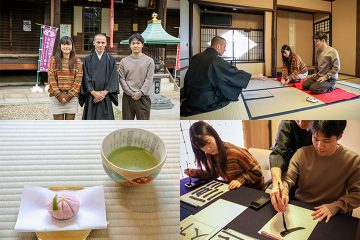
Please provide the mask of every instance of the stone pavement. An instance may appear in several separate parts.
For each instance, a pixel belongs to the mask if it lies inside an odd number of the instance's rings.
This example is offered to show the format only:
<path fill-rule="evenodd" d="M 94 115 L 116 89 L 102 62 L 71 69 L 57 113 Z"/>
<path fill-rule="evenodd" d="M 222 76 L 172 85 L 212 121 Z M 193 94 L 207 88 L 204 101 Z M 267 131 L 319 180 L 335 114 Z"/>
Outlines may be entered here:
<path fill-rule="evenodd" d="M 32 84 L 27 86 L 6 86 L 0 87 L 0 104 L 2 107 L 18 105 L 25 105 L 27 104 L 32 106 L 35 104 L 49 104 L 50 100 L 46 92 L 41 92 L 31 93 Z M 174 91 L 174 87 L 173 83 L 171 83 L 166 79 L 161 80 L 161 94 L 171 99 L 171 100 L 174 105 L 173 109 L 169 109 L 159 110 L 151 109 L 150 118 L 152 120 L 178 120 L 180 113 L 180 102 L 179 91 Z M 121 93 L 119 96 L 119 106 L 113 106 L 121 112 L 121 103 L 122 95 L 123 91 L 121 89 Z M 0 116 L 2 109 L 4 108 L 0 108 Z M 43 85 L 41 89 L 44 89 Z"/>

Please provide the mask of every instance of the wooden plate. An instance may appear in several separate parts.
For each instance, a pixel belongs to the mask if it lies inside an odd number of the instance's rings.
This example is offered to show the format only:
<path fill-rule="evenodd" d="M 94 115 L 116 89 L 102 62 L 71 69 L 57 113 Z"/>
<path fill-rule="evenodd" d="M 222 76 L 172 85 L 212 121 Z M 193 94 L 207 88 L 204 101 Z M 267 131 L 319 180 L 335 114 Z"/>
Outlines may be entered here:
<path fill-rule="evenodd" d="M 81 230 L 65 231 L 61 231 L 41 232 L 35 232 L 36 235 L 39 240 L 84 240 L 87 238 L 91 231 L 91 229 L 87 230 Z M 66 190 L 70 190 L 74 191 L 81 190 L 84 188 L 82 187 L 50 187 L 49 190 L 55 191 Z"/>

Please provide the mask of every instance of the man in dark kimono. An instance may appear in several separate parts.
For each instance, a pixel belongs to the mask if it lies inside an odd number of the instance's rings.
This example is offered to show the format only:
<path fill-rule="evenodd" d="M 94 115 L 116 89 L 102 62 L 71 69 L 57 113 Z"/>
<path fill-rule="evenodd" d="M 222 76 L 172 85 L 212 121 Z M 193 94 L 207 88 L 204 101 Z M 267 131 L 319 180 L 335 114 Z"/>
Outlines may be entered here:
<path fill-rule="evenodd" d="M 216 110 L 224 107 L 232 101 L 237 101 L 240 94 L 243 88 L 246 88 L 251 78 L 260 79 L 264 78 L 263 74 L 252 75 L 233 66 L 220 57 L 226 51 L 226 40 L 216 35 L 211 41 L 211 47 L 207 48 L 205 51 L 194 56 L 192 58 L 184 80 L 184 86 L 180 97 L 185 100 L 182 103 L 180 108 L 181 116 L 188 116 Z"/>
<path fill-rule="evenodd" d="M 102 34 L 95 35 L 93 43 L 95 47 L 95 51 L 90 55 L 85 58 L 83 66 L 83 79 L 81 87 L 81 93 L 79 98 L 79 102 L 82 107 L 85 104 L 82 120 L 114 120 L 114 116 L 112 104 L 118 105 L 119 83 L 115 59 L 109 54 L 105 52 L 106 42 L 106 37 Z"/>
<path fill-rule="evenodd" d="M 272 187 L 270 195 L 271 200 L 274 204 L 277 202 L 282 201 L 280 192 L 283 192 L 283 185 L 281 179 L 282 175 L 285 175 L 288 170 L 289 164 L 291 159 L 297 150 L 302 147 L 312 145 L 312 134 L 310 130 L 311 122 L 310 120 L 284 120 L 286 121 L 281 121 L 276 135 L 275 142 L 271 149 L 272 151 L 269 156 L 271 174 L 272 176 Z M 293 196 L 297 187 L 297 183 L 290 192 L 290 196 Z"/>

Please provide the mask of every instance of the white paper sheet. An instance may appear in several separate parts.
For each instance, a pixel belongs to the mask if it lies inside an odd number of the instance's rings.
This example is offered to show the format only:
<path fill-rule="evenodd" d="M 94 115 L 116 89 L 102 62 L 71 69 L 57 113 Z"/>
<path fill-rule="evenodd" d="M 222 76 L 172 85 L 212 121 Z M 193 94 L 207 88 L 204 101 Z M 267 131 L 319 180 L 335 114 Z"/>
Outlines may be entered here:
<path fill-rule="evenodd" d="M 195 239 L 209 239 L 212 237 L 246 209 L 247 207 L 228 201 L 220 199 L 215 202 L 201 211 L 194 215 L 190 216 L 182 221 L 180 225 L 180 240 Z"/>
<path fill-rule="evenodd" d="M 35 232 L 58 231 L 72 230 L 93 229 L 100 229 L 107 228 L 106 212 L 103 186 L 99 186 L 91 187 L 76 191 L 63 190 L 59 191 L 52 191 L 46 188 L 28 185 L 25 185 L 24 188 L 19 211 L 17 221 L 14 230 L 20 232 Z M 47 209 L 48 204 L 51 202 L 55 194 L 60 195 L 62 192 L 76 196 L 80 202 L 80 209 L 76 216 L 70 219 L 62 221 L 54 219 L 50 214 Z"/>
<path fill-rule="evenodd" d="M 257 240 L 257 239 L 246 235 L 238 232 L 234 230 L 227 228 L 228 229 L 223 229 L 218 233 L 213 236 L 210 240 Z"/>
<path fill-rule="evenodd" d="M 202 206 L 220 196 L 226 192 L 229 191 L 228 186 L 228 184 L 220 182 L 214 180 L 210 182 L 188 193 L 181 196 L 180 199 L 182 201 L 196 207 L 201 206 Z"/>
<path fill-rule="evenodd" d="M 190 216 L 183 220 L 180 224 L 180 240 L 190 240 L 194 239 L 199 240 L 205 240 L 209 239 L 219 231 L 216 227 L 208 225 L 208 224 L 198 220 L 195 216 L 196 215 L 190 215 Z"/>
<path fill-rule="evenodd" d="M 308 239 L 311 233 L 314 229 L 317 223 L 317 220 L 313 220 L 311 215 L 313 211 L 293 205 L 289 204 L 285 213 L 285 218 L 287 229 L 289 230 L 293 228 L 302 227 L 306 229 L 298 230 L 290 233 L 284 237 L 280 236 L 280 232 L 284 231 L 285 229 L 283 225 L 283 219 L 281 213 L 277 213 L 259 232 L 260 234 L 265 235 L 271 235 L 274 239 L 295 240 L 301 239 L 304 240 Z"/>

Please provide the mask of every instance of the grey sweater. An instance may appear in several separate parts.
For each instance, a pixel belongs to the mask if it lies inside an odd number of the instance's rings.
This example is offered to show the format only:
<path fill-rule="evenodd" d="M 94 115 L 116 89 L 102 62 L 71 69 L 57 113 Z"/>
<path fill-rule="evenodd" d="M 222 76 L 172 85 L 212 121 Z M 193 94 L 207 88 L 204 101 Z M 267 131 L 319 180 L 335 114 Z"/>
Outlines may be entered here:
<path fill-rule="evenodd" d="M 338 74 L 340 70 L 340 62 L 339 55 L 336 49 L 333 48 L 329 46 L 328 45 L 325 49 L 316 51 L 315 62 L 316 71 L 319 76 L 324 76 L 327 80 L 331 78 L 334 79 L 338 80 Z"/>
<path fill-rule="evenodd" d="M 119 69 L 120 81 L 121 86 L 125 94 L 132 96 L 136 92 L 141 91 L 143 95 L 149 96 L 150 89 L 153 79 L 154 69 L 155 67 L 153 59 L 144 54 L 140 57 L 135 57 L 132 55 L 127 56 L 120 61 Z"/>
<path fill-rule="evenodd" d="M 287 173 L 283 178 L 284 190 L 288 193 L 290 189 L 295 183 L 298 177 L 298 188 L 295 193 L 295 196 L 298 200 L 318 206 L 325 203 L 333 215 L 338 212 L 343 213 L 347 212 L 360 206 L 360 156 L 354 152 L 339 145 L 335 153 L 327 157 L 319 157 L 312 145 L 299 149 L 292 158 Z"/>

